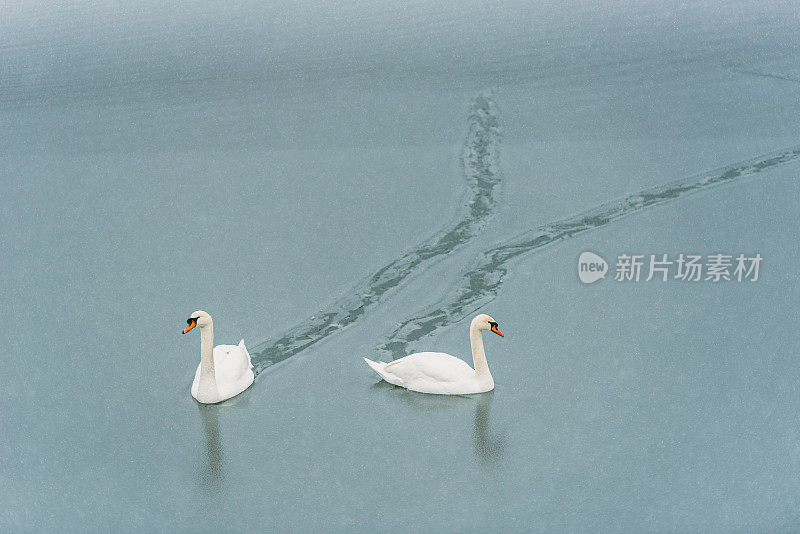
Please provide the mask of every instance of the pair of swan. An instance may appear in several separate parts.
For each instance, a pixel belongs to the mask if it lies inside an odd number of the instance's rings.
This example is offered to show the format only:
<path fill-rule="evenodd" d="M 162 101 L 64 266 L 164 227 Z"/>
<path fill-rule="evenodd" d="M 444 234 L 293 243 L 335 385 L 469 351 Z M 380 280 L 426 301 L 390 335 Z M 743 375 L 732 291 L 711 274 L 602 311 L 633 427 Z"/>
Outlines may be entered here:
<path fill-rule="evenodd" d="M 365 358 L 366 363 L 383 379 L 390 383 L 416 392 L 451 395 L 481 393 L 494 389 L 494 382 L 488 367 L 483 344 L 482 331 L 488 330 L 502 337 L 496 321 L 486 314 L 480 314 L 473 319 L 470 326 L 470 340 L 473 358 L 474 369 L 461 359 L 444 353 L 426 352 L 417 353 L 389 362 L 375 362 Z M 190 315 L 183 333 L 187 333 L 196 326 L 200 326 L 201 338 L 201 361 L 197 369 L 191 390 L 192 396 L 199 402 L 207 404 L 221 402 L 239 394 L 250 386 L 254 380 L 250 356 L 242 340 L 238 346 L 228 345 L 213 346 L 213 322 L 210 315 L 203 311 L 197 311 Z"/>

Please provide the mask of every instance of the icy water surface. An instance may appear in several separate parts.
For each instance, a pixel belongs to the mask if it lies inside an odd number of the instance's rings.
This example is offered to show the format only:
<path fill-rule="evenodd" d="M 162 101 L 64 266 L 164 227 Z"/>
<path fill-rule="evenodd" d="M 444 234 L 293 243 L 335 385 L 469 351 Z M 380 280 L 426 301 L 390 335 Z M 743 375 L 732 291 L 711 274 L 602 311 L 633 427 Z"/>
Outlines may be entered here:
<path fill-rule="evenodd" d="M 363 284 L 356 287 L 344 298 L 334 303 L 330 310 L 318 312 L 309 323 L 304 323 L 285 334 L 277 341 L 255 351 L 253 355 L 254 370 L 257 375 L 264 367 L 288 358 L 332 334 L 355 322 L 386 293 L 400 284 L 410 275 L 423 268 L 426 263 L 450 254 L 473 237 L 479 228 L 479 224 L 491 214 L 494 206 L 493 192 L 500 179 L 498 172 L 499 123 L 495 103 L 490 92 L 472 98 L 468 118 L 468 131 L 461 155 L 462 172 L 469 188 L 469 195 L 464 215 L 451 226 L 437 233 L 379 270 Z"/>
<path fill-rule="evenodd" d="M 524 2 L 358 2 L 198 4 L 8 3 L 0 8 L 0 296 L 3 305 L 0 437 L 0 530 L 4 531 L 221 531 L 786 532 L 800 530 L 800 464 L 797 276 L 800 182 L 800 15 L 790 2 L 578 3 L 565 7 Z M 497 390 L 484 395 L 444 397 L 416 394 L 379 382 L 362 358 L 389 358 L 424 349 L 469 357 L 468 324 L 476 312 L 491 313 L 506 335 L 484 340 Z M 612 261 L 620 254 L 762 254 L 758 282 L 601 282 L 585 287 L 577 278 L 577 257 L 588 249 Z M 218 406 L 199 406 L 188 393 L 200 351 L 197 335 L 180 335 L 188 314 L 199 307 L 213 314 L 218 344 L 247 341 L 258 375 L 249 391 Z"/>

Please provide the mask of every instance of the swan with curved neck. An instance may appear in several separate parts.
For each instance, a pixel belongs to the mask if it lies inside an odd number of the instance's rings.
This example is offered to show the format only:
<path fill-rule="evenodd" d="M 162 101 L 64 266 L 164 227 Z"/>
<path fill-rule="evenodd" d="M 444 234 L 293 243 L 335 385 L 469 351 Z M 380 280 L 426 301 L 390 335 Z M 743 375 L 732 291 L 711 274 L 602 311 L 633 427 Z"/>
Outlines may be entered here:
<path fill-rule="evenodd" d="M 219 345 L 214 347 L 213 321 L 210 315 L 202 310 L 198 310 L 191 314 L 183 331 L 183 335 L 197 326 L 200 326 L 201 349 L 201 360 L 196 372 L 191 391 L 193 397 L 199 402 L 206 404 L 218 403 L 237 395 L 249 387 L 254 382 L 254 375 L 249 354 L 242 339 L 238 346 L 230 345 Z"/>
<path fill-rule="evenodd" d="M 470 339 L 474 368 L 459 358 L 443 353 L 425 352 L 413 354 L 388 363 L 372 361 L 364 357 L 368 365 L 387 382 L 414 391 L 435 394 L 466 394 L 487 392 L 494 388 L 494 382 L 487 364 L 482 336 L 482 331 L 489 330 L 503 337 L 496 321 L 486 314 L 480 314 L 473 319 L 470 326 Z"/>

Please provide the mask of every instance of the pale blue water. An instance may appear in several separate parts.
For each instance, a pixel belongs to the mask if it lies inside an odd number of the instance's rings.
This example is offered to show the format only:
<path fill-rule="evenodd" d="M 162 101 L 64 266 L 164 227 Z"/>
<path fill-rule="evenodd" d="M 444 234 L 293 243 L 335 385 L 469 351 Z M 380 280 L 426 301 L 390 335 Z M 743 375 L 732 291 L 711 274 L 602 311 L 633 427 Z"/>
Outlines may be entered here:
<path fill-rule="evenodd" d="M 800 531 L 800 482 L 798 283 L 800 96 L 800 16 L 792 3 L 605 4 L 551 5 L 409 2 L 394 5 L 360 0 L 346 4 L 129 5 L 8 3 L 0 8 L 0 297 L 2 304 L 0 399 L 0 528 L 4 531 L 399 531 Z M 497 390 L 481 396 L 445 398 L 415 394 L 380 383 L 362 359 L 433 349 L 468 357 L 467 325 L 478 310 L 497 318 L 506 337 L 485 339 Z M 583 287 L 576 276 L 576 258 L 586 249 L 612 260 L 620 253 L 761 253 L 762 277 L 757 283 L 603 282 Z M 200 339 L 179 334 L 189 313 L 200 307 L 214 315 L 217 343 L 247 342 L 260 375 L 246 393 L 219 406 L 201 407 L 189 395 Z"/>

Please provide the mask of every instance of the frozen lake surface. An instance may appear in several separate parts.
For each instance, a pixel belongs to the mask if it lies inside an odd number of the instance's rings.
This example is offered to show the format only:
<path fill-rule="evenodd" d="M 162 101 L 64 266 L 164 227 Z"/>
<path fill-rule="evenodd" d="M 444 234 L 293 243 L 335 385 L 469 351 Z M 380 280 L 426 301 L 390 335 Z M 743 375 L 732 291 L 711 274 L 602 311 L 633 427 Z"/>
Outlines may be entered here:
<path fill-rule="evenodd" d="M 627 532 L 800 531 L 800 362 L 797 262 L 800 257 L 800 14 L 791 2 L 703 2 L 691 7 L 651 2 L 559 5 L 408 2 L 393 5 L 361 0 L 331 6 L 320 3 L 211 5 L 8 3 L 0 9 L 0 296 L 3 306 L 0 396 L 0 531 L 136 530 Z M 484 336 L 496 391 L 478 396 L 438 397 L 408 392 L 379 381 L 361 358 L 386 359 L 425 349 L 469 357 L 468 324 L 476 312 L 490 313 L 506 337 Z M 620 254 L 760 254 L 763 260 L 757 282 L 614 281 L 580 284 L 576 259 L 588 249 L 613 264 Z M 258 373 L 253 387 L 218 406 L 199 406 L 188 393 L 200 352 L 197 335 L 179 336 L 189 313 L 200 307 L 213 314 L 217 343 L 247 342 Z"/>

